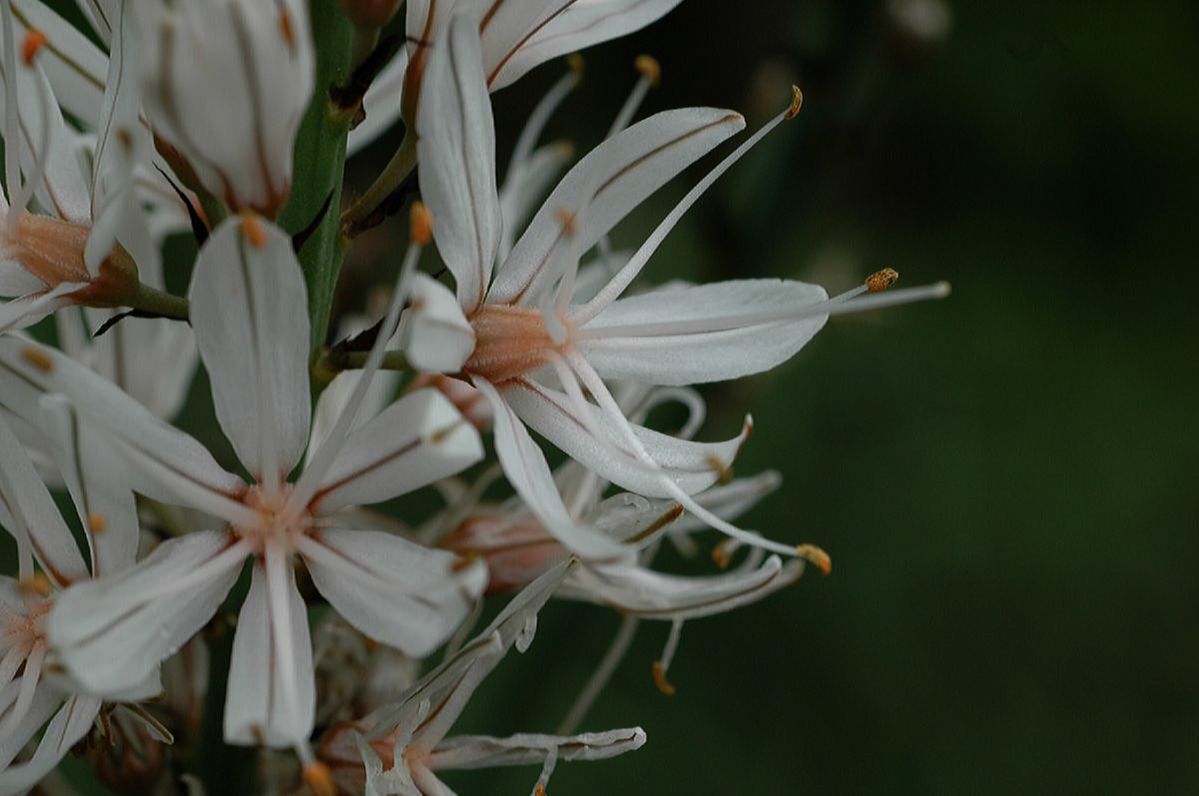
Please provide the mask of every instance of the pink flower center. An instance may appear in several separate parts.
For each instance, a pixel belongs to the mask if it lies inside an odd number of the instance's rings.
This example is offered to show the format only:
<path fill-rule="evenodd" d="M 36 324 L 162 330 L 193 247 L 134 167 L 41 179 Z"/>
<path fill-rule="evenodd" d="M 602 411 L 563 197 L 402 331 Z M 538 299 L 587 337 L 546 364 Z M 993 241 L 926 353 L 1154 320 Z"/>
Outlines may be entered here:
<path fill-rule="evenodd" d="M 573 345 L 574 328 L 568 323 L 563 323 L 566 327 L 565 339 L 560 343 L 555 341 L 546 326 L 544 315 L 536 309 L 503 305 L 484 305 L 469 319 L 476 336 L 476 348 L 463 368 L 466 372 L 476 374 L 497 385 L 531 372 L 545 365 L 552 353 L 563 353 Z"/>
<path fill-rule="evenodd" d="M 292 489 L 291 485 L 285 484 L 272 496 L 259 485 L 249 487 L 243 498 L 243 503 L 256 514 L 257 520 L 254 524 L 246 526 L 233 526 L 232 531 L 244 540 L 250 542 L 257 554 L 262 554 L 269 543 L 279 545 L 289 549 L 294 549 L 294 540 L 299 536 L 307 533 L 313 528 L 313 518 L 307 510 L 294 517 L 285 509 Z"/>
<path fill-rule="evenodd" d="M 87 270 L 84 260 L 84 250 L 90 227 L 53 218 L 22 212 L 16 223 L 5 236 L 4 247 L 6 256 L 16 260 L 28 271 L 49 287 L 54 287 L 65 282 L 87 283 L 92 279 Z"/>

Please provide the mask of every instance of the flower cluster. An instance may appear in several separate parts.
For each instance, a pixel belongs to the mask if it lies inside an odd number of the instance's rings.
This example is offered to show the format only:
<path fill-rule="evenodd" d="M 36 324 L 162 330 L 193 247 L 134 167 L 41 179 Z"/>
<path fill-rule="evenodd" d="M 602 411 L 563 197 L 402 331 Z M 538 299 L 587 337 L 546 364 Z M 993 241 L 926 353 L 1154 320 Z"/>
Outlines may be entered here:
<path fill-rule="evenodd" d="M 757 374 L 785 362 L 810 341 L 830 316 L 945 295 L 945 285 L 888 291 L 898 275 L 885 269 L 837 298 L 811 284 L 770 278 L 647 287 L 638 277 L 685 212 L 750 148 L 800 109 L 801 92 L 707 172 L 634 251 L 614 251 L 608 234 L 649 196 L 745 128 L 733 110 L 682 107 L 637 120 L 639 103 L 660 76 L 653 58 L 638 58 L 639 79 L 600 143 L 575 163 L 569 147 L 541 141 L 546 123 L 581 78 L 576 59 L 530 115 L 499 181 L 491 95 L 539 65 L 654 22 L 679 0 L 408 0 L 294 0 L 79 0 L 90 30 L 78 30 L 39 0 L 0 0 L 5 195 L 0 210 L 0 394 L 0 524 L 16 542 L 15 577 L 0 577 L 0 794 L 21 793 L 46 778 L 72 748 L 84 755 L 96 776 L 119 791 L 171 784 L 168 747 L 200 743 L 210 684 L 225 693 L 220 741 L 259 749 L 262 787 L 348 793 L 447 794 L 441 770 L 539 764 L 538 794 L 558 762 L 610 758 L 644 744 L 641 728 L 576 733 L 643 621 L 668 622 L 667 644 L 651 671 L 663 693 L 684 622 L 750 604 L 799 579 L 807 563 L 830 571 L 824 551 L 739 527 L 737 517 L 780 486 L 776 473 L 733 479 L 732 465 L 754 426 L 725 441 L 696 442 L 706 408 L 694 385 Z M 451 735 L 453 725 L 477 687 L 508 652 L 533 644 L 539 610 L 552 598 L 587 601 L 621 612 L 622 628 L 555 734 Z M 386 302 L 328 327 L 339 265 L 359 233 L 390 220 L 412 195 L 410 175 L 419 175 L 419 199 L 408 202 L 408 252 L 379 270 L 398 274 Z M 345 160 L 402 120 L 405 132 L 375 183 L 352 201 L 340 199 Z M 710 530 L 722 534 L 709 575 L 677 575 L 653 567 L 664 543 L 692 557 Z M 177 417 L 201 364 L 222 437 Z M 412 517 L 397 498 L 433 486 L 446 506 L 430 516 Z M 683 407 L 683 429 L 654 429 L 650 413 L 667 403 Z M 515 593 L 484 631 L 473 632 L 487 597 Z M 195 240 L 195 259 L 164 256 L 167 238 Z M 565 456 L 555 470 L 531 431 Z M 214 644 L 229 650 L 227 673 L 209 661 Z M 421 664 L 444 647 L 438 666 Z"/>

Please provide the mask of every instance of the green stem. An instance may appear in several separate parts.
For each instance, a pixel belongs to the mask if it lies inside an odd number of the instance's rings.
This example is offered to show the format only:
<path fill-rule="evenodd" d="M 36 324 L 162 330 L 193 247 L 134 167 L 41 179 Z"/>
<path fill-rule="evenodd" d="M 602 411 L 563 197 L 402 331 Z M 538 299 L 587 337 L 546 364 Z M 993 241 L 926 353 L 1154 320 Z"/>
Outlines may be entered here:
<path fill-rule="evenodd" d="M 387 165 L 363 195 L 341 215 L 341 228 L 345 237 L 352 237 L 360 231 L 360 227 L 401 184 L 412 172 L 415 167 L 417 159 L 416 135 L 410 127 L 403 141 Z"/>
<path fill-rule="evenodd" d="M 314 383 L 322 387 L 327 385 L 341 371 L 363 369 L 370 353 L 366 351 L 356 351 L 350 352 L 334 350 L 329 350 L 312 366 L 312 378 Z M 413 369 L 403 352 L 393 351 L 384 353 L 380 366 L 380 370 L 412 371 Z"/>
<path fill-rule="evenodd" d="M 298 254 L 307 285 L 311 330 L 310 344 L 313 357 L 318 356 L 326 337 L 335 289 L 345 251 L 341 243 L 337 211 L 340 205 L 347 137 L 353 116 L 352 111 L 339 106 L 331 98 L 331 89 L 344 84 L 350 76 L 354 29 L 340 9 L 338 0 L 311 0 L 312 29 L 317 52 L 316 91 L 300 127 L 294 152 L 295 178 L 290 199 L 279 219 L 282 226 L 293 233 L 308 226 L 328 199 L 329 209 L 316 230 Z"/>
<path fill-rule="evenodd" d="M 150 287 L 139 282 L 136 289 L 126 304 L 132 308 L 167 318 L 186 321 L 189 317 L 189 304 L 186 298 L 170 294 Z"/>

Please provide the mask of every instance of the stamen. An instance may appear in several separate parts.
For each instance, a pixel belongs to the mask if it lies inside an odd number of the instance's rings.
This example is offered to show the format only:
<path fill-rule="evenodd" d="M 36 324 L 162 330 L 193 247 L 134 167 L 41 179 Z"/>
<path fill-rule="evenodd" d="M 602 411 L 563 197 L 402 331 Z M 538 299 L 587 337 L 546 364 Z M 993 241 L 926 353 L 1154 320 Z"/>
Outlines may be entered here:
<path fill-rule="evenodd" d="M 252 247 L 256 249 L 260 249 L 264 247 L 266 243 L 266 233 L 257 215 L 250 211 L 244 211 L 241 216 L 241 229 L 243 234 Z"/>
<path fill-rule="evenodd" d="M 317 796 L 336 796 L 337 790 L 330 767 L 320 761 L 314 760 L 303 767 L 303 779 L 308 788 Z"/>
<path fill-rule="evenodd" d="M 413 203 L 410 211 L 409 228 L 409 238 L 413 244 L 424 247 L 429 245 L 432 241 L 433 225 L 432 215 L 424 204 L 418 201 Z"/>
<path fill-rule="evenodd" d="M 635 85 L 613 122 L 606 137 L 610 138 L 623 130 L 628 126 L 650 89 L 657 86 L 661 77 L 661 68 L 656 59 L 649 55 L 641 54 L 634 61 L 634 66 L 641 76 Z"/>
<path fill-rule="evenodd" d="M 792 120 L 798 113 L 802 106 L 804 97 L 802 91 L 798 86 L 793 84 L 791 88 L 792 90 L 792 101 L 790 107 L 784 115 L 784 120 Z"/>
<path fill-rule="evenodd" d="M 875 293 L 884 291 L 891 287 L 898 281 L 899 277 L 898 272 L 890 268 L 884 268 L 866 279 L 865 284 L 869 292 Z"/>
<path fill-rule="evenodd" d="M 26 67 L 32 66 L 34 59 L 48 40 L 45 34 L 41 31 L 31 27 L 27 31 L 22 44 L 22 60 Z"/>
<path fill-rule="evenodd" d="M 107 519 L 104 514 L 97 512 L 88 513 L 86 520 L 88 528 L 92 534 L 97 535 L 104 533 L 107 528 Z"/>
<path fill-rule="evenodd" d="M 22 350 L 21 355 L 24 360 L 42 372 L 48 374 L 54 371 L 55 364 L 50 355 L 40 348 L 29 346 Z"/>
<path fill-rule="evenodd" d="M 675 694 L 676 690 L 675 686 L 667 680 L 666 675 L 677 649 L 683 623 L 682 619 L 675 619 L 673 623 L 660 659 L 653 664 L 652 671 L 654 682 L 659 691 L 668 697 Z"/>
<path fill-rule="evenodd" d="M 379 327 L 379 331 L 353 392 L 331 430 L 297 481 L 283 511 L 284 516 L 293 519 L 300 516 L 307 508 L 309 502 L 345 444 L 372 381 L 382 363 L 386 347 L 398 328 L 400 316 L 409 293 L 408 285 L 423 248 L 421 241 L 431 240 L 432 220 L 426 206 L 415 202 L 410 211 L 410 231 L 413 235 L 399 273 L 388 312 Z"/>
<path fill-rule="evenodd" d="M 791 105 L 767 123 L 726 157 L 689 191 L 659 224 L 637 251 L 605 287 L 598 292 L 589 302 L 576 310 L 573 317 L 576 325 L 584 324 L 592 319 L 618 298 L 637 276 L 668 234 L 673 230 L 682 217 L 715 182 L 722 175 L 746 153 L 783 121 L 797 112 L 796 97 L 802 101 L 802 95 L 794 85 Z"/>
<path fill-rule="evenodd" d="M 796 549 L 797 556 L 810 562 L 819 568 L 824 576 L 831 574 L 832 564 L 831 557 L 822 548 L 809 544 L 801 544 Z"/>
<path fill-rule="evenodd" d="M 711 555 L 713 562 L 721 569 L 727 569 L 731 563 L 732 557 L 735 553 L 744 544 L 739 540 L 731 537 L 727 537 L 717 544 L 712 550 Z"/>
<path fill-rule="evenodd" d="M 52 590 L 52 584 L 48 577 L 42 572 L 37 572 L 32 575 L 21 579 L 18 584 L 20 589 L 24 592 L 28 594 L 44 597 L 49 596 Z"/>

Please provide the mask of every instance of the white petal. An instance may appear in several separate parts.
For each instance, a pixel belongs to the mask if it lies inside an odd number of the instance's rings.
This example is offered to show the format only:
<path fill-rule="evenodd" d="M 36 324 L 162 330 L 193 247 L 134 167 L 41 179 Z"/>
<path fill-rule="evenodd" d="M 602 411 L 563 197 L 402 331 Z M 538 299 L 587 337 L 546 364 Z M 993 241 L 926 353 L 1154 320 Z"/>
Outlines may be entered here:
<path fill-rule="evenodd" d="M 420 272 L 414 274 L 410 285 L 409 304 L 404 313 L 399 334 L 404 351 L 410 364 L 419 371 L 434 373 L 458 373 L 474 350 L 476 341 L 474 331 L 452 293 L 439 282 Z"/>
<path fill-rule="evenodd" d="M 533 152 L 525 162 L 511 164 L 500 194 L 501 216 L 504 220 L 505 237 L 500 255 L 501 260 L 506 260 L 511 251 L 515 232 L 526 226 L 533 212 L 544 199 L 551 186 L 573 156 L 573 148 L 566 143 L 556 142 L 542 147 Z"/>
<path fill-rule="evenodd" d="M 311 503 L 314 510 L 326 514 L 348 505 L 377 503 L 403 494 L 458 472 L 483 458 L 482 445 L 477 431 L 438 390 L 424 389 L 406 396 L 351 434 L 323 480 Z"/>
<path fill-rule="evenodd" d="M 70 296 L 75 291 L 87 286 L 83 283 L 68 283 L 64 282 L 45 292 L 31 294 L 0 303 L 0 333 L 25 329 L 41 320 L 57 310 L 72 303 Z"/>
<path fill-rule="evenodd" d="M 312 426 L 306 457 L 309 461 L 315 453 L 327 441 L 339 418 L 346 408 L 362 375 L 361 371 L 347 370 L 338 374 L 322 392 L 313 415 Z M 378 371 L 369 385 L 351 430 L 357 429 L 380 413 L 393 400 L 401 379 L 401 373 L 397 371 Z"/>
<path fill-rule="evenodd" d="M 487 399 L 495 415 L 495 446 L 497 455 L 507 478 L 523 501 L 549 531 L 573 553 L 587 559 L 604 559 L 622 555 L 622 548 L 618 543 L 576 523 L 569 515 L 555 484 L 543 454 L 509 404 L 512 391 L 506 390 L 503 396 L 485 379 L 474 377 L 474 383 Z"/>
<path fill-rule="evenodd" d="M 646 737 L 641 727 L 569 736 L 559 736 L 535 734 L 519 734 L 503 738 L 484 736 L 455 736 L 442 741 L 431 754 L 430 765 L 437 769 L 470 769 L 525 765 L 540 763 L 553 751 L 561 761 L 578 761 L 601 760 L 639 749 L 645 743 Z"/>
<path fill-rule="evenodd" d="M 21 793 L 34 786 L 53 770 L 74 745 L 87 735 L 101 707 L 101 699 L 81 695 L 68 698 L 51 720 L 30 759 L 20 764 L 8 767 L 0 771 L 0 796 Z"/>
<path fill-rule="evenodd" d="M 243 0 L 237 2 L 164 4 L 155 0 L 138 4 L 145 45 L 143 76 L 146 108 L 156 133 L 183 152 L 205 187 L 236 209 L 253 208 L 271 216 L 280 208 L 291 186 L 295 134 L 313 91 L 315 58 L 306 2 L 291 0 L 265 3 Z"/>
<path fill-rule="evenodd" d="M 347 156 L 352 156 L 373 142 L 400 118 L 402 107 L 402 90 L 406 75 L 409 56 L 407 48 L 402 47 L 393 58 L 376 76 L 365 93 L 362 104 L 366 118 L 348 134 Z"/>
<path fill-rule="evenodd" d="M 650 497 L 673 497 L 662 485 L 660 476 L 642 464 L 612 420 L 596 406 L 588 404 L 593 415 L 590 425 L 609 432 L 606 441 L 597 441 L 588 431 L 582 420 L 574 417 L 575 408 L 565 394 L 528 380 L 510 382 L 505 391 L 505 398 L 528 425 L 576 460 L 624 489 Z M 726 441 L 714 443 L 698 443 L 663 434 L 635 424 L 633 428 L 644 447 L 663 472 L 688 494 L 694 494 L 711 486 L 726 474 L 753 428 L 748 419 L 738 436 Z"/>
<path fill-rule="evenodd" d="M 397 704 L 383 707 L 366 720 L 372 738 L 390 735 L 400 730 L 413 735 L 410 744 L 429 751 L 444 738 L 478 685 L 510 649 L 561 583 L 574 564 L 563 563 L 549 570 L 527 586 L 511 600 L 487 628 L 409 690 Z"/>
<path fill-rule="evenodd" d="M 39 562 L 54 581 L 60 586 L 87 579 L 89 572 L 73 536 L 65 523 L 46 488 L 39 478 L 29 457 L 6 423 L 0 422 L 0 500 L 14 526 L 10 530 L 27 538 Z"/>
<path fill-rule="evenodd" d="M 287 616 L 281 619 L 290 623 L 292 649 L 274 651 L 272 622 L 281 620 L 272 611 L 265 570 L 260 563 L 254 567 L 250 590 L 239 615 L 230 665 L 224 717 L 224 735 L 226 742 L 234 744 L 285 747 L 308 737 L 312 727 L 316 698 L 311 645 L 305 604 L 290 575 Z M 287 698 L 280 670 L 280 666 L 292 666 L 296 676 L 299 716 L 294 714 Z"/>
<path fill-rule="evenodd" d="M 759 567 L 747 567 L 713 576 L 687 577 L 664 574 L 636 565 L 576 569 L 564 585 L 562 595 L 616 608 L 621 614 L 653 619 L 691 619 L 725 612 L 760 599 L 792 583 L 802 574 L 803 567 L 798 561 L 783 566 L 778 556 L 771 556 Z"/>
<path fill-rule="evenodd" d="M 556 57 L 631 33 L 653 22 L 671 10 L 681 0 L 592 0 L 587 2 L 555 3 L 555 9 L 564 9 L 559 13 L 543 16 L 544 23 L 530 28 L 531 35 L 494 62 L 489 74 L 489 82 L 493 91 L 511 84 L 531 69 Z"/>
<path fill-rule="evenodd" d="M 0 296 L 7 297 L 17 297 L 46 290 L 46 284 L 26 270 L 20 262 L 15 260 L 2 260 L 0 264 Z"/>
<path fill-rule="evenodd" d="M 61 395 L 51 395 L 43 399 L 43 428 L 55 444 L 59 468 L 77 509 L 91 552 L 93 577 L 102 577 L 132 565 L 135 559 L 140 533 L 134 497 L 121 473 L 121 469 L 111 467 L 112 448 L 80 415 L 76 407 Z"/>
<path fill-rule="evenodd" d="M 117 385 L 158 417 L 171 420 L 182 407 L 198 365 L 198 354 L 192 329 L 188 324 L 164 319 L 127 319 L 114 325 L 101 337 L 90 339 L 90 358 L 87 364 Z M 91 330 L 97 328 L 112 316 L 115 311 L 88 308 L 86 312 Z"/>
<path fill-rule="evenodd" d="M 200 354 L 212 381 L 212 393 L 218 419 L 243 464 L 258 478 L 284 476 L 298 463 L 308 439 L 310 415 L 308 366 L 309 328 L 305 282 L 287 234 L 266 221 L 231 218 L 218 227 L 198 255 L 190 293 L 192 322 Z"/>
<path fill-rule="evenodd" d="M 195 533 L 163 543 L 138 566 L 102 580 L 79 583 L 59 596 L 47 620 L 47 637 L 70 675 L 92 692 L 103 694 L 131 689 L 140 684 L 161 661 L 173 653 L 212 617 L 238 576 L 245 553 L 232 549 L 229 534 L 208 531 Z"/>
<path fill-rule="evenodd" d="M 6 767 L 21 751 L 33 736 L 46 722 L 61 704 L 65 695 L 53 688 L 41 683 L 34 693 L 34 697 L 25 714 L 10 734 L 0 738 L 0 769 Z M 13 707 L 21 689 L 23 677 L 18 677 L 0 688 L 0 719 Z"/>
<path fill-rule="evenodd" d="M 33 173 L 35 160 L 45 158 L 44 178 L 35 187 L 34 195 L 45 210 L 62 219 L 78 223 L 90 223 L 91 179 L 80 157 L 76 134 L 65 122 L 48 80 L 38 59 L 29 67 L 23 66 L 19 57 L 15 81 L 18 91 L 18 125 L 21 136 L 21 169 L 26 176 Z M 45 120 L 49 126 L 43 127 L 42 101 L 48 105 Z M 5 86 L 12 85 L 15 77 L 3 74 Z M 0 75 L 3 71 L 4 59 L 0 58 Z M 10 186 L 10 197 L 16 191 Z M 0 107 L 0 118 L 5 114 Z"/>
<path fill-rule="evenodd" d="M 46 35 L 47 41 L 38 55 L 38 60 L 47 75 L 57 100 L 64 110 L 80 120 L 90 129 L 96 129 L 103 100 L 108 58 L 91 40 L 44 3 L 36 0 L 11 0 L 18 35 L 32 27 Z"/>
<path fill-rule="evenodd" d="M 732 379 L 768 370 L 792 357 L 822 328 L 828 316 L 818 315 L 792 321 L 753 322 L 754 315 L 776 314 L 827 300 L 827 293 L 818 286 L 792 281 L 766 279 L 731 281 L 658 290 L 618 300 L 583 327 L 578 348 L 601 376 L 662 385 L 685 385 Z"/>
<path fill-rule="evenodd" d="M 236 500 L 245 487 L 241 479 L 223 470 L 204 447 L 194 439 L 163 422 L 102 376 L 51 348 L 13 337 L 0 337 L 0 402 L 25 421 L 34 424 L 40 423 L 40 401 L 43 394 L 55 392 L 65 394 L 88 421 L 120 441 L 122 456 L 116 457 L 112 465 L 126 467 L 130 487 L 153 498 L 168 502 L 182 502 L 224 517 L 223 509 L 241 506 Z M 125 453 L 137 467 L 127 466 Z"/>
<path fill-rule="evenodd" d="M 487 583 L 486 569 L 481 560 L 462 568 L 455 554 L 426 548 L 396 536 L 375 531 L 325 529 L 307 536 L 299 546 L 317 588 L 346 619 L 367 635 L 417 658 L 427 655 L 448 638 L 467 615 Z"/>
<path fill-rule="evenodd" d="M 104 100 L 99 122 L 93 169 L 91 206 L 92 224 L 85 250 L 85 260 L 90 273 L 97 273 L 102 262 L 109 256 L 119 237 L 146 234 L 136 196 L 135 170 L 139 163 L 148 161 L 153 145 L 150 132 L 139 120 L 141 105 L 139 71 L 140 37 L 134 17 L 131 0 L 118 0 L 113 5 L 115 14 Z"/>
<path fill-rule="evenodd" d="M 497 274 L 488 301 L 505 303 L 534 301 L 551 275 L 548 269 L 554 247 L 562 238 L 561 214 L 565 211 L 575 219 L 575 245 L 580 253 L 585 252 L 640 203 L 700 157 L 744 127 L 744 118 L 732 111 L 709 108 L 685 108 L 657 114 L 630 127 L 596 147 L 567 173 L 539 210 Z"/>
<path fill-rule="evenodd" d="M 421 108 L 417 119 L 419 170 L 422 192 L 433 218 L 433 231 L 440 255 L 456 280 L 459 303 L 469 313 L 483 301 L 499 244 L 501 224 L 496 178 L 494 125 L 488 93 L 484 81 L 476 18 L 461 14 L 450 23 L 446 36 L 433 46 L 422 83 Z"/>

